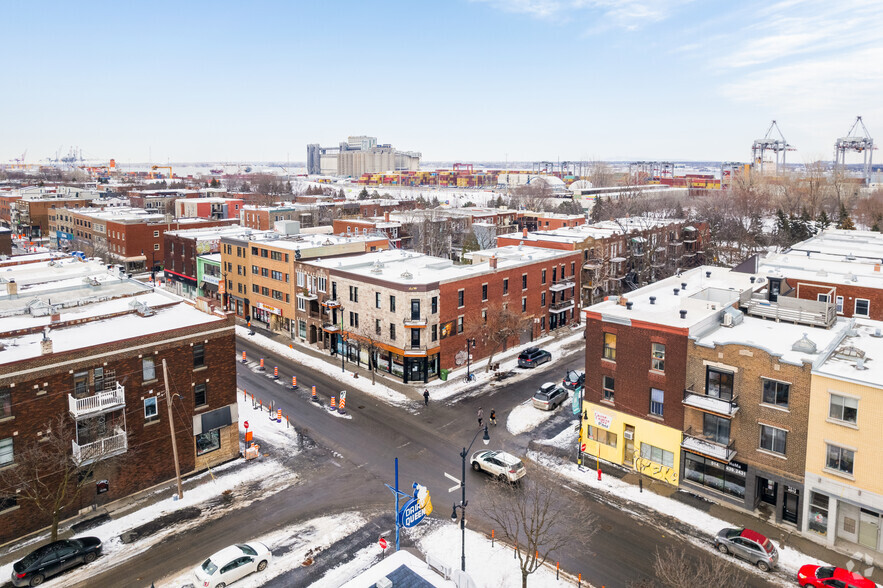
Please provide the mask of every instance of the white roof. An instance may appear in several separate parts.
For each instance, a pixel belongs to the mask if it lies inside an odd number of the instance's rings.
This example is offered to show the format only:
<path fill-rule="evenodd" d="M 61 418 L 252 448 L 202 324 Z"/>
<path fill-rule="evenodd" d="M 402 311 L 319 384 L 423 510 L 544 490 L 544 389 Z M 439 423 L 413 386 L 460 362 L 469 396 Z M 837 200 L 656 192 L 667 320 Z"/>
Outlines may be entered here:
<path fill-rule="evenodd" d="M 340 588 L 374 588 L 378 581 L 402 567 L 406 568 L 423 580 L 425 584 L 437 588 L 455 588 L 456 584 L 451 580 L 447 580 L 432 569 L 427 563 L 405 550 L 395 551 L 391 554 L 344 584 Z"/>
<path fill-rule="evenodd" d="M 220 226 L 166 231 L 164 235 L 171 235 L 187 239 L 205 240 L 210 239 L 218 239 L 222 237 L 237 236 L 245 237 L 249 235 L 264 234 L 273 231 L 259 231 L 237 225 L 229 225 L 227 226 Z"/>
<path fill-rule="evenodd" d="M 856 320 L 853 327 L 831 353 L 818 363 L 813 371 L 814 374 L 839 379 L 877 388 L 883 389 L 883 321 Z M 863 369 L 856 369 L 857 360 L 853 358 L 839 357 L 835 350 L 851 346 L 864 353 L 863 364 Z"/>
<path fill-rule="evenodd" d="M 146 222 L 153 221 L 162 221 L 166 218 L 164 214 L 154 212 L 150 212 L 142 208 L 122 207 L 109 207 L 100 209 L 96 208 L 93 209 L 87 208 L 65 209 L 69 212 L 98 220 L 109 221 L 121 221 L 134 220 Z"/>
<path fill-rule="evenodd" d="M 272 231 L 265 231 L 249 239 L 248 243 L 252 245 L 266 245 L 281 249 L 298 250 L 366 242 L 372 240 L 385 239 L 387 238 L 369 235 L 355 235 L 344 236 L 322 233 L 307 233 L 303 232 L 287 236 L 280 235 Z"/>

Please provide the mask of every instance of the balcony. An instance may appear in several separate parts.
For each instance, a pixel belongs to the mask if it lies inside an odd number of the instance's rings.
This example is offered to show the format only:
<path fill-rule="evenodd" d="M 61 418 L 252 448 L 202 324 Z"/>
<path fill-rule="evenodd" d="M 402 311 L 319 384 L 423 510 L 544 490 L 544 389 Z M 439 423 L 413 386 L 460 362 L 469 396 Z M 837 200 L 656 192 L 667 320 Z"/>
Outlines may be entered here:
<path fill-rule="evenodd" d="M 769 301 L 764 294 L 755 293 L 744 304 L 749 315 L 756 316 L 800 324 L 830 328 L 836 320 L 836 309 L 834 304 L 812 300 L 787 297 L 780 295 L 775 302 Z"/>
<path fill-rule="evenodd" d="M 684 437 L 681 446 L 684 449 L 710 458 L 728 463 L 733 460 L 737 453 L 734 447 L 735 442 L 733 439 L 726 445 L 706 437 L 700 432 L 696 432 L 691 428 L 684 432 Z"/>
<path fill-rule="evenodd" d="M 331 309 L 332 308 L 337 308 L 341 306 L 341 304 L 339 300 L 334 299 L 330 299 L 322 302 L 321 304 L 327 308 Z"/>
<path fill-rule="evenodd" d="M 425 328 L 427 325 L 427 318 L 415 318 L 411 317 L 413 318 L 403 320 L 404 328 Z"/>
<path fill-rule="evenodd" d="M 318 296 L 314 293 L 304 290 L 299 291 L 296 295 L 299 298 L 309 301 L 317 300 Z"/>
<path fill-rule="evenodd" d="M 736 396 L 730 400 L 705 395 L 686 388 L 684 392 L 683 405 L 691 407 L 703 411 L 718 414 L 727 418 L 732 418 L 739 409 Z"/>
<path fill-rule="evenodd" d="M 80 445 L 76 441 L 72 441 L 72 447 L 73 459 L 78 465 L 82 465 L 105 459 L 123 453 L 127 451 L 127 435 L 125 430 L 117 428 L 112 436 L 106 437 L 93 442 Z"/>
<path fill-rule="evenodd" d="M 327 333 L 336 333 L 340 331 L 340 326 L 336 324 L 326 323 L 322 325 L 322 330 Z"/>
<path fill-rule="evenodd" d="M 569 279 L 562 279 L 555 282 L 550 286 L 549 290 L 553 292 L 563 291 L 575 286 L 575 282 L 572 277 Z"/>
<path fill-rule="evenodd" d="M 81 398 L 76 398 L 71 394 L 69 394 L 69 411 L 74 418 L 78 419 L 118 409 L 125 408 L 125 388 L 116 382 L 115 388 L 103 391 L 87 397 Z"/>
<path fill-rule="evenodd" d="M 551 304 L 549 307 L 549 311 L 553 313 L 558 313 L 567 311 L 575 307 L 575 299 L 570 299 L 568 300 L 561 301 Z"/>

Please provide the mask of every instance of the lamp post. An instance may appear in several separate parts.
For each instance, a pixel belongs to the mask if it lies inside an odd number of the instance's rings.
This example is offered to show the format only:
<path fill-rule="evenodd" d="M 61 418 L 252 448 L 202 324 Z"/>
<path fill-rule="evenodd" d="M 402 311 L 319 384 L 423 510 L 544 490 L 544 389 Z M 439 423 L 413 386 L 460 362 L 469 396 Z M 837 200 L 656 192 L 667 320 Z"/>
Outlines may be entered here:
<path fill-rule="evenodd" d="M 462 461 L 461 482 L 460 480 L 461 492 L 461 501 L 459 505 L 454 503 L 451 518 L 456 524 L 457 518 L 457 509 L 459 508 L 461 512 L 460 524 L 461 534 L 461 571 L 465 571 L 465 524 L 466 508 L 467 504 L 465 491 L 466 461 L 469 451 L 478 437 L 478 434 L 483 432 L 482 442 L 487 446 L 490 441 L 487 425 L 485 425 L 482 430 L 480 429 L 475 435 L 468 448 L 464 447 L 460 454 Z"/>
<path fill-rule="evenodd" d="M 467 363 L 467 382 L 471 381 L 471 349 L 475 348 L 475 338 L 466 338 Z"/>
<path fill-rule="evenodd" d="M 345 363 L 346 344 L 345 346 L 346 341 L 343 330 L 344 328 L 344 316 L 343 307 L 339 305 L 340 313 L 340 335 L 339 333 L 340 343 L 341 367 L 343 372 L 345 373 Z"/>

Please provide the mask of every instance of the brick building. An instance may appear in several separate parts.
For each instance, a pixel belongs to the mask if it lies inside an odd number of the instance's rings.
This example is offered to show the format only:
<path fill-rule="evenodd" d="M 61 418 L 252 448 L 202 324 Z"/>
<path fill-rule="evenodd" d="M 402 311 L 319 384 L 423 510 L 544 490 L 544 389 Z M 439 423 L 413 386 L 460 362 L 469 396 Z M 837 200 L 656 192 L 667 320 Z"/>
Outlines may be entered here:
<path fill-rule="evenodd" d="M 202 285 L 198 282 L 198 266 L 197 261 L 200 256 L 220 253 L 220 240 L 225 236 L 246 238 L 257 232 L 234 225 L 223 227 L 211 227 L 163 232 L 164 245 L 163 272 L 165 280 L 165 288 L 179 295 L 191 298 L 197 296 Z M 217 291 L 217 284 L 212 284 L 215 291 Z"/>
<path fill-rule="evenodd" d="M 235 219 L 238 223 L 244 203 L 242 199 L 214 197 L 183 198 L 175 201 L 175 218 L 184 218 L 225 219 Z"/>
<path fill-rule="evenodd" d="M 0 193 L 0 223 L 4 227 L 12 229 L 14 225 L 12 221 L 16 209 L 15 202 L 23 197 L 19 191 L 2 190 Z"/>
<path fill-rule="evenodd" d="M 387 211 L 382 218 L 348 218 L 334 219 L 332 227 L 333 233 L 337 235 L 356 235 L 383 234 L 389 239 L 391 248 L 401 248 L 402 244 L 401 233 L 402 227 L 401 223 L 390 221 L 390 216 Z"/>
<path fill-rule="evenodd" d="M 26 448 L 47 433 L 58 415 L 71 430 L 70 459 L 80 467 L 97 460 L 92 482 L 84 489 L 79 501 L 62 515 L 72 516 L 85 507 L 99 506 L 175 478 L 162 363 L 167 362 L 175 432 L 182 475 L 236 458 L 239 454 L 236 394 L 234 329 L 230 317 L 204 312 L 173 296 L 151 288 L 97 262 L 68 259 L 17 267 L 4 274 L 5 293 L 0 296 L 0 333 L 5 344 L 0 357 L 0 468 L 13 466 Z M 0 487 L 0 542 L 43 528 L 50 522 L 27 501 L 19 500 L 16 487 Z"/>
<path fill-rule="evenodd" d="M 200 192 L 195 189 L 159 189 L 157 190 L 130 190 L 127 194 L 132 208 L 140 208 L 154 213 L 174 215 L 174 204 L 176 200 L 186 198 L 199 198 Z"/>
<path fill-rule="evenodd" d="M 414 200 L 366 200 L 358 202 L 359 206 L 359 216 L 366 218 L 380 217 L 392 212 L 412 210 L 418 208 L 418 201 Z"/>
<path fill-rule="evenodd" d="M 10 228 L 31 238 L 39 238 L 50 235 L 50 221 L 55 209 L 65 208 L 74 209 L 92 206 L 94 201 L 98 201 L 100 194 L 96 191 L 64 187 L 57 187 L 49 189 L 41 189 L 39 193 L 28 192 L 21 198 L 15 201 Z"/>
<path fill-rule="evenodd" d="M 316 215 L 316 211 L 308 205 L 294 204 L 281 204 L 277 206 L 262 206 L 245 204 L 240 213 L 240 225 L 257 230 L 273 230 L 275 222 L 284 221 L 298 221 L 302 227 L 309 227 L 314 226 L 313 220 Z"/>

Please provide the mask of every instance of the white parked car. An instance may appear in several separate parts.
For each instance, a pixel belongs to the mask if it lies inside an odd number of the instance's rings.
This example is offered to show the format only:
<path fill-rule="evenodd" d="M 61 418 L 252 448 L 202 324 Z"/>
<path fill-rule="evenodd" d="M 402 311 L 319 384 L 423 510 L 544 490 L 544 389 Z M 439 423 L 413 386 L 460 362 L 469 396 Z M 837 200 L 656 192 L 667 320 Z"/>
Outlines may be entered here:
<path fill-rule="evenodd" d="M 270 561 L 272 556 L 269 549 L 264 544 L 257 542 L 232 545 L 223 549 L 214 554 L 194 570 L 198 586 L 205 588 L 223 588 L 251 573 L 265 570 Z"/>
<path fill-rule="evenodd" d="M 483 450 L 473 454 L 471 460 L 472 468 L 476 471 L 484 471 L 491 475 L 496 477 L 502 481 L 506 481 L 513 483 L 517 481 L 526 474 L 526 469 L 520 459 L 508 453 L 501 451 L 493 451 Z"/>

